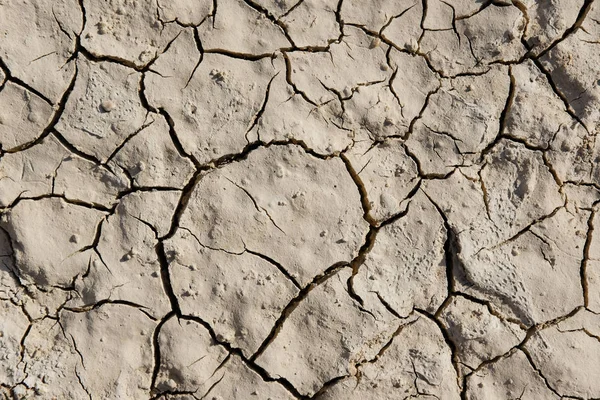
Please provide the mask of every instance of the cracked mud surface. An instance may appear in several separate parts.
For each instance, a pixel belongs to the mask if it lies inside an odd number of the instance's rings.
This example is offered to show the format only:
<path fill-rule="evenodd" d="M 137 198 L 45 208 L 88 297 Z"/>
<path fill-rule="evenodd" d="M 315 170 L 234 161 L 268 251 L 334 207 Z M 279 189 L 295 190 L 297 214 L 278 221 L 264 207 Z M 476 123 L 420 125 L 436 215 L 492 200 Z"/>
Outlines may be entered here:
<path fill-rule="evenodd" d="M 600 232 L 600 40 L 600 0 L 197 0 L 66 0 L 62 1 L 0 0 L 0 399 L 146 399 L 151 400 L 306 399 L 430 399 L 495 400 L 600 399 Z"/>

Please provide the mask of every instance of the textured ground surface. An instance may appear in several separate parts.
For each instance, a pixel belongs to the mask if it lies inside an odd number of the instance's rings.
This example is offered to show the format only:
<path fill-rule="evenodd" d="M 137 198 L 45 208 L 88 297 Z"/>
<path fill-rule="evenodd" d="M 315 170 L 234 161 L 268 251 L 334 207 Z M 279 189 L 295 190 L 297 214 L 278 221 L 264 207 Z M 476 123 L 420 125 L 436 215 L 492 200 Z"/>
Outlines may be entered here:
<path fill-rule="evenodd" d="M 588 0 L 213 0 L 0 0 L 0 399 L 272 399 L 402 399 L 539 400 L 600 398 L 600 95 L 600 1 Z"/>

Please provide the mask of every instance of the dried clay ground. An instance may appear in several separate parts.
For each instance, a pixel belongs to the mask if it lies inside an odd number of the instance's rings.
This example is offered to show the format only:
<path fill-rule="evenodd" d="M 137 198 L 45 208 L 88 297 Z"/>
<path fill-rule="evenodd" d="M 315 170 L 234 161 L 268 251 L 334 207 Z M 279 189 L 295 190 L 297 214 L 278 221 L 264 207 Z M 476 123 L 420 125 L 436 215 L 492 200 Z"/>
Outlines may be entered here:
<path fill-rule="evenodd" d="M 600 399 L 600 119 L 600 0 L 0 0 L 0 399 L 149 400 L 405 400 L 517 400 Z"/>

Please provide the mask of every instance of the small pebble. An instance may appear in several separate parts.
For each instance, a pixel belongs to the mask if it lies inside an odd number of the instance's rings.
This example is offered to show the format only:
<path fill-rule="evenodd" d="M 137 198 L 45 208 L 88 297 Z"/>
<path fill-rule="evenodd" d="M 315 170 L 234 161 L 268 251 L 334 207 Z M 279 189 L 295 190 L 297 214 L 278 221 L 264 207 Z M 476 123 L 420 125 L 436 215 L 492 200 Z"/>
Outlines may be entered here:
<path fill-rule="evenodd" d="M 101 103 L 101 109 L 105 112 L 110 112 L 116 108 L 116 104 L 112 101 L 110 100 L 106 100 Z"/>

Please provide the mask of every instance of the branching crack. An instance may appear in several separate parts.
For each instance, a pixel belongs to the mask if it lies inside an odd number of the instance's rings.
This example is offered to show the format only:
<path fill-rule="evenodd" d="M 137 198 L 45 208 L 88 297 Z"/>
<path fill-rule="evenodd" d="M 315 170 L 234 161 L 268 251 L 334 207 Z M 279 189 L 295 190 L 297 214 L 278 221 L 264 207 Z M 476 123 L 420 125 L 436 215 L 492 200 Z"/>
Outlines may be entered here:
<path fill-rule="evenodd" d="M 595 229 L 594 222 L 598 211 L 597 209 L 593 209 L 588 219 L 587 223 L 588 229 L 584 246 L 583 251 L 583 255 L 581 263 L 580 272 L 581 285 L 583 290 L 584 304 L 586 308 L 589 306 L 589 281 L 587 268 L 590 259 L 591 247 L 593 239 L 593 234 Z"/>
<path fill-rule="evenodd" d="M 269 219 L 274 226 L 281 232 L 285 235 L 287 235 L 287 234 L 275 221 L 270 214 L 267 209 L 259 205 L 255 198 L 252 195 L 249 191 L 241 186 L 230 179 L 226 178 L 229 182 L 245 193 L 252 202 L 256 210 L 260 213 L 264 213 Z"/>

